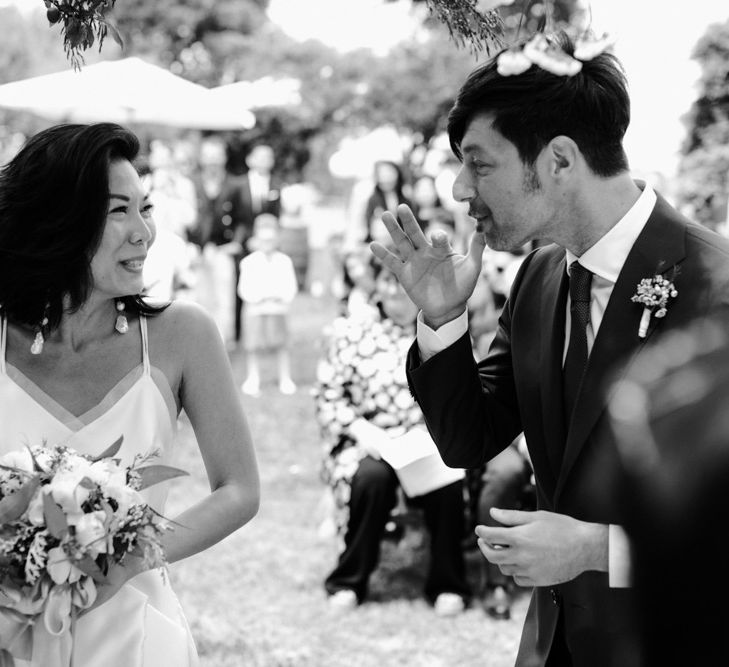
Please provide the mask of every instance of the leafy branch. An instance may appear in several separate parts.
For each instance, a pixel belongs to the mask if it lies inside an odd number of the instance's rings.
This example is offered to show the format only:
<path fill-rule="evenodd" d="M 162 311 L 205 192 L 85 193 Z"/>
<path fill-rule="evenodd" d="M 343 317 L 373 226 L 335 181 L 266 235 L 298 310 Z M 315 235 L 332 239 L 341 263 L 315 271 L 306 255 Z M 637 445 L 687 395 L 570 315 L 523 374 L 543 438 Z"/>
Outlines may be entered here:
<path fill-rule="evenodd" d="M 116 0 L 44 0 L 47 18 L 51 25 L 62 24 L 61 29 L 65 53 L 75 70 L 80 70 L 81 65 L 85 62 L 82 53 L 97 43 L 100 51 L 107 34 L 111 34 L 112 38 L 123 48 L 123 40 L 116 27 L 105 18 L 105 14 L 114 7 Z"/>
<path fill-rule="evenodd" d="M 494 9 L 483 12 L 479 10 L 479 0 L 425 0 L 430 14 L 446 26 L 453 41 L 460 46 L 468 45 L 470 50 L 475 53 L 485 51 L 488 56 L 494 47 L 499 48 L 503 45 L 503 24 L 500 14 Z"/>

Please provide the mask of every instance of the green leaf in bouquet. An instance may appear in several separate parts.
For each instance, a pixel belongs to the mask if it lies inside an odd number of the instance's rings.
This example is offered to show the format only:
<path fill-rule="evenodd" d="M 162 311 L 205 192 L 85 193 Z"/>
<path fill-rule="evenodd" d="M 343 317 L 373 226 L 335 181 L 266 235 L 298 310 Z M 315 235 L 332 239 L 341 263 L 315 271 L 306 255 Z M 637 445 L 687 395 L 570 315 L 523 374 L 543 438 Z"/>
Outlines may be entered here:
<path fill-rule="evenodd" d="M 73 564 L 85 574 L 91 577 L 95 582 L 106 583 L 106 577 L 97 563 L 89 556 L 85 556 L 84 558 L 73 561 Z"/>
<path fill-rule="evenodd" d="M 111 458 L 115 456 L 118 452 L 121 447 L 123 439 L 123 434 L 110 446 L 100 454 L 92 458 L 92 462 L 96 462 L 103 459 L 107 458 Z"/>
<path fill-rule="evenodd" d="M 185 471 L 180 469 L 164 465 L 156 464 L 137 468 L 136 471 L 141 477 L 139 491 L 164 481 L 189 474 Z"/>
<path fill-rule="evenodd" d="M 37 472 L 46 472 L 46 470 L 41 466 L 33 452 L 30 447 L 26 447 L 28 450 L 30 455 L 33 462 L 34 470 Z"/>
<path fill-rule="evenodd" d="M 0 469 L 6 470 L 10 472 L 14 473 L 20 476 L 26 476 L 30 477 L 34 474 L 22 469 L 13 466 L 9 466 L 4 464 L 0 464 Z"/>
<path fill-rule="evenodd" d="M 88 477 L 83 477 L 79 483 L 79 485 L 83 488 L 91 491 L 97 489 L 97 484 Z"/>
<path fill-rule="evenodd" d="M 64 513 L 53 499 L 50 494 L 43 494 L 43 507 L 46 526 L 50 534 L 55 538 L 61 540 L 68 530 L 68 527 Z"/>
<path fill-rule="evenodd" d="M 34 494 L 40 483 L 39 477 L 35 476 L 26 482 L 16 491 L 0 500 L 0 524 L 7 523 L 19 519 L 26 510 Z"/>

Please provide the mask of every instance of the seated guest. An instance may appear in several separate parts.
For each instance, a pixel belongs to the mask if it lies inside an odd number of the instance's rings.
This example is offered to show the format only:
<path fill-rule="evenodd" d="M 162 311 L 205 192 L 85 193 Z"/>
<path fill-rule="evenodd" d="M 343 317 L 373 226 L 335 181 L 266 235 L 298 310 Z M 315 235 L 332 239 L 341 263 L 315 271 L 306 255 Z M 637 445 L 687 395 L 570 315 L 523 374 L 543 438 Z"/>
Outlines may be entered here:
<path fill-rule="evenodd" d="M 419 428 L 427 438 L 422 415 L 407 387 L 404 371 L 404 357 L 414 335 L 417 309 L 390 272 L 377 265 L 374 297 L 377 308 L 368 320 L 356 317 L 339 318 L 334 323 L 326 357 L 319 364 L 316 397 L 316 412 L 324 442 L 323 477 L 333 496 L 340 547 L 337 564 L 324 583 L 331 604 L 340 607 L 354 607 L 366 598 L 369 578 L 379 562 L 380 545 L 391 511 L 396 504 L 399 481 L 397 472 L 383 457 L 384 443 L 402 442 L 395 439 Z M 440 615 L 453 615 L 463 610 L 469 593 L 461 544 L 465 530 L 465 504 L 462 478 L 409 499 L 410 503 L 422 509 L 430 538 L 430 559 L 425 585 L 425 595 Z"/>

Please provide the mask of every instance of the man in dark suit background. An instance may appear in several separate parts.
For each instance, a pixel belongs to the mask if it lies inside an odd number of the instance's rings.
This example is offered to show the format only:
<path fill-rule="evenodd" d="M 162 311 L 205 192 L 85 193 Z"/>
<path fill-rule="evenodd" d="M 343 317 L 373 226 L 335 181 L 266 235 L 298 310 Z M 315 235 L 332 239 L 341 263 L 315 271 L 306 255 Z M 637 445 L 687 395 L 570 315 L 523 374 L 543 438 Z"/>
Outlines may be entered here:
<path fill-rule="evenodd" d="M 234 341 L 239 342 L 241 338 L 243 303 L 237 292 L 237 286 L 240 275 L 240 262 L 250 251 L 248 244 L 253 232 L 253 224 L 256 217 L 264 212 L 280 218 L 281 212 L 281 183 L 272 172 L 275 162 L 274 150 L 266 144 L 258 144 L 251 149 L 246 158 L 247 173 L 242 176 L 236 188 L 237 197 L 232 200 L 232 240 L 241 247 L 233 257 L 235 264 L 235 290 Z"/>
<path fill-rule="evenodd" d="M 473 469 L 498 454 L 523 431 L 536 475 L 538 511 L 491 510 L 500 526 L 478 526 L 479 545 L 486 558 L 521 585 L 535 586 L 517 658 L 517 666 L 578 667 L 623 667 L 640 664 L 635 634 L 634 604 L 629 586 L 629 544 L 618 522 L 623 513 L 603 494 L 602 473 L 617 463 L 605 410 L 614 368 L 633 360 L 671 330 L 726 307 L 729 302 L 729 241 L 683 218 L 649 187 L 633 181 L 621 142 L 629 122 L 629 101 L 624 73 L 613 55 L 601 54 L 584 63 L 579 74 L 563 78 L 534 66 L 518 76 L 499 76 L 495 60 L 477 68 L 462 86 L 447 121 L 451 146 L 463 164 L 452 189 L 457 200 L 466 201 L 477 228 L 466 256 L 454 254 L 443 234 L 426 239 L 408 207 L 399 207 L 398 216 L 382 215 L 397 250 L 396 254 L 374 242 L 372 250 L 397 276 L 420 309 L 417 338 L 408 358 L 408 379 L 446 464 Z M 531 253 L 523 262 L 501 316 L 497 333 L 486 358 L 476 365 L 467 332 L 466 303 L 478 278 L 484 247 L 509 251 L 537 239 L 551 242 Z M 665 316 L 644 317 L 644 304 L 631 300 L 643 278 L 666 292 Z M 564 34 L 554 37 L 569 54 L 574 48 Z"/>

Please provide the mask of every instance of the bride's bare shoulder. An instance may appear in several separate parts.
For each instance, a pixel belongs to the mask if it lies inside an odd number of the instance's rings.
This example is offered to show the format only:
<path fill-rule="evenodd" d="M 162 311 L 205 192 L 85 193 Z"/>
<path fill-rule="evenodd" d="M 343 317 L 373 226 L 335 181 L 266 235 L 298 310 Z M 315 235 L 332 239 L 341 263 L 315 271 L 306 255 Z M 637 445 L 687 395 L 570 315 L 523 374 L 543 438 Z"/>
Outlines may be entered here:
<path fill-rule="evenodd" d="M 209 343 L 211 335 L 220 338 L 216 324 L 210 315 L 202 306 L 193 302 L 180 300 L 171 302 L 164 310 L 157 314 L 148 318 L 150 336 L 153 342 L 162 342 L 167 347 L 179 351 L 187 349 L 192 349 L 204 343 Z"/>

